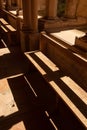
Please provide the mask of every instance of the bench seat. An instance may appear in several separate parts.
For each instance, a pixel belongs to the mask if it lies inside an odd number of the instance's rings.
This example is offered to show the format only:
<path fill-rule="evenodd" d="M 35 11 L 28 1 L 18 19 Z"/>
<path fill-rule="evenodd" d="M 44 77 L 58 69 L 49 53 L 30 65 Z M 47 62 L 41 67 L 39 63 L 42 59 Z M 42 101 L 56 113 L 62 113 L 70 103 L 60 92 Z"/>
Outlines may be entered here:
<path fill-rule="evenodd" d="M 32 65 L 38 70 L 41 75 L 46 81 L 60 97 L 64 102 L 67 105 L 77 118 L 78 118 L 85 128 L 87 128 L 87 108 L 86 110 L 87 106 L 87 95 L 86 91 L 81 88 L 75 81 L 68 76 L 62 71 L 61 71 L 59 67 L 55 64 L 45 55 L 40 51 L 36 51 L 32 52 L 25 52 L 25 56 L 29 59 L 31 65 Z M 78 103 L 79 101 L 79 105 Z"/>

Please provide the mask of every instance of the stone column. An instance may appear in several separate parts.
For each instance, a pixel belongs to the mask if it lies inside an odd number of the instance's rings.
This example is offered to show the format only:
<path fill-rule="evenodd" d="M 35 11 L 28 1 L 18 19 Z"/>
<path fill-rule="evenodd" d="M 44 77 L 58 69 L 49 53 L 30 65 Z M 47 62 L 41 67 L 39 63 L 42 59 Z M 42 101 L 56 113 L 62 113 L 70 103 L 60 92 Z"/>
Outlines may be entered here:
<path fill-rule="evenodd" d="M 17 0 L 17 4 L 19 9 L 22 9 L 22 0 Z"/>
<path fill-rule="evenodd" d="M 25 0 L 27 1 L 22 0 L 23 12 L 23 25 L 21 33 L 21 46 L 23 51 L 33 50 L 37 49 L 38 33 L 37 34 L 38 30 L 38 23 L 37 14 L 38 0 Z"/>
<path fill-rule="evenodd" d="M 66 6 L 65 13 L 65 17 L 70 18 L 76 18 L 76 13 L 79 0 L 66 0 Z"/>
<path fill-rule="evenodd" d="M 38 0 L 32 0 L 31 5 L 31 19 L 32 23 L 31 21 L 32 24 L 31 25 L 33 33 L 34 32 L 38 32 Z"/>
<path fill-rule="evenodd" d="M 22 0 L 17 0 L 17 15 L 20 15 L 19 11 L 21 10 L 21 15 L 23 15 L 22 8 L 23 8 L 22 5 Z"/>
<path fill-rule="evenodd" d="M 0 9 L 2 9 L 2 3 L 3 5 L 2 1 L 3 0 L 0 0 Z"/>
<path fill-rule="evenodd" d="M 27 1 L 22 0 L 23 10 L 23 21 L 24 25 L 22 26 L 26 29 L 24 30 L 28 29 L 26 30 L 31 30 L 31 0 L 25 0 Z"/>
<path fill-rule="evenodd" d="M 12 4 L 11 6 L 12 2 L 11 4 L 12 1 L 10 0 L 6 0 L 6 10 L 12 9 L 11 8 Z"/>
<path fill-rule="evenodd" d="M 21 47 L 22 51 L 24 51 L 28 50 L 29 46 L 29 33 L 31 29 L 31 0 L 25 0 L 27 1 L 22 0 L 23 10 L 23 21 L 22 30 L 20 31 L 20 35 Z"/>
<path fill-rule="evenodd" d="M 58 0 L 46 0 L 46 15 L 47 19 L 56 19 L 57 17 L 57 6 Z"/>

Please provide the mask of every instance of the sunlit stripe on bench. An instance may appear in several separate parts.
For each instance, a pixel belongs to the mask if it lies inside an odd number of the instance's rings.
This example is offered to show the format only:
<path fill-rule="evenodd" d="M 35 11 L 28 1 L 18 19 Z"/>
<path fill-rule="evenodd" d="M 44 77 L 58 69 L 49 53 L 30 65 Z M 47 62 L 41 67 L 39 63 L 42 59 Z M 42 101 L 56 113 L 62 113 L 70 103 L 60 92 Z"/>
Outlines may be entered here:
<path fill-rule="evenodd" d="M 44 62 L 52 71 L 56 71 L 60 69 L 55 65 L 57 64 L 55 64 L 48 58 L 41 52 L 39 51 L 40 52 L 36 52 L 35 54 L 42 62 L 43 60 L 43 64 Z"/>
<path fill-rule="evenodd" d="M 29 54 L 25 53 L 25 54 L 27 57 L 34 65 L 40 72 L 42 75 L 45 75 L 46 73 L 40 66 Z"/>
<path fill-rule="evenodd" d="M 6 28 L 13 32 L 17 30 L 15 29 L 10 25 L 6 25 Z"/>
<path fill-rule="evenodd" d="M 60 79 L 74 92 L 87 106 L 87 95 L 86 91 L 85 91 L 74 81 L 69 77 L 65 76 L 61 78 Z"/>
<path fill-rule="evenodd" d="M 3 18 L 0 18 L 0 22 L 5 25 L 8 24 Z"/>

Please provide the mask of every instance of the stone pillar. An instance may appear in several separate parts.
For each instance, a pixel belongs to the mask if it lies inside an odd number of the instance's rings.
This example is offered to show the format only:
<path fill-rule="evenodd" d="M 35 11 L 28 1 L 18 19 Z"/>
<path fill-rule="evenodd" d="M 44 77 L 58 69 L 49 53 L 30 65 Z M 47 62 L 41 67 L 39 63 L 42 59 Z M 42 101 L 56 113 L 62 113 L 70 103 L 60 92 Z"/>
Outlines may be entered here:
<path fill-rule="evenodd" d="M 0 0 L 0 9 L 2 9 L 2 3 L 3 5 L 2 1 L 3 0 Z"/>
<path fill-rule="evenodd" d="M 33 50 L 37 49 L 38 33 L 37 34 L 38 30 L 38 23 L 37 14 L 38 8 L 37 10 L 38 6 L 38 0 L 25 0 L 27 1 L 22 0 L 23 12 L 23 25 L 21 33 L 21 46 L 23 51 Z"/>
<path fill-rule="evenodd" d="M 66 0 L 66 6 L 65 13 L 65 17 L 70 18 L 76 18 L 76 13 L 79 0 Z"/>
<path fill-rule="evenodd" d="M 11 2 L 13 1 L 9 0 L 6 0 L 6 10 L 10 10 L 12 5 L 11 6 L 12 3 Z"/>
<path fill-rule="evenodd" d="M 22 0 L 23 8 L 23 21 L 24 25 L 22 26 L 26 29 L 23 30 L 31 30 L 31 0 L 25 0 L 27 1 Z"/>
<path fill-rule="evenodd" d="M 31 0 L 25 0 L 27 1 L 22 0 L 23 10 L 23 24 L 22 29 L 20 33 L 21 37 L 20 35 L 21 40 L 20 38 L 21 43 L 21 47 L 22 51 L 24 51 L 28 50 L 29 46 L 29 33 L 31 29 Z"/>
<path fill-rule="evenodd" d="M 23 15 L 22 8 L 23 8 L 22 5 L 22 0 L 17 0 L 17 15 L 21 15 L 19 14 Z M 21 9 L 21 14 L 20 12 Z"/>
<path fill-rule="evenodd" d="M 38 0 L 32 0 L 31 5 L 31 22 L 32 20 L 31 24 L 32 22 L 31 28 L 32 26 L 32 31 L 34 32 L 38 32 Z"/>
<path fill-rule="evenodd" d="M 17 4 L 19 9 L 22 9 L 22 0 L 17 0 Z"/>
<path fill-rule="evenodd" d="M 46 15 L 47 19 L 56 19 L 57 17 L 57 6 L 58 0 L 46 0 Z"/>

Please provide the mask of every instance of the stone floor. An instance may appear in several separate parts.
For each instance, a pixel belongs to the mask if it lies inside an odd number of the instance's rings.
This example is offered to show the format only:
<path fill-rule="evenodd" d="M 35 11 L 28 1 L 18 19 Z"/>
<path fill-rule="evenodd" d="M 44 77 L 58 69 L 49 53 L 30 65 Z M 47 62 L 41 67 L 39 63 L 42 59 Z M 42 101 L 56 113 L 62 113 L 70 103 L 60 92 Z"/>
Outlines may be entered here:
<path fill-rule="evenodd" d="M 29 67 L 26 61 L 26 60 L 18 47 L 4 48 L 1 44 L 0 53 L 0 130 L 39 130 L 43 129 L 49 130 L 53 129 L 50 123 L 46 117 L 44 112 L 36 105 L 36 97 L 32 93 L 31 89 L 25 89 L 29 87 L 29 85 L 26 81 L 25 75 L 28 70 L 28 66 Z"/>

